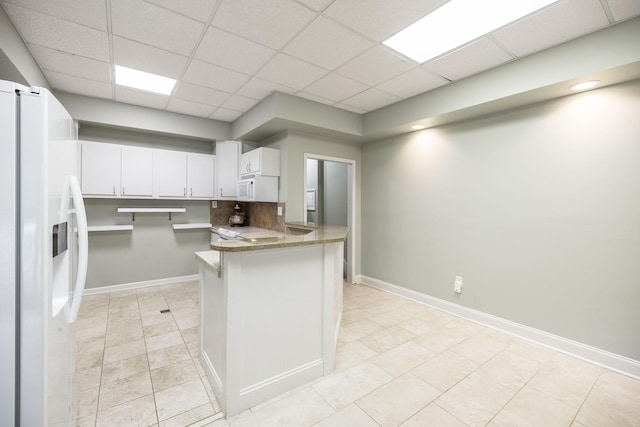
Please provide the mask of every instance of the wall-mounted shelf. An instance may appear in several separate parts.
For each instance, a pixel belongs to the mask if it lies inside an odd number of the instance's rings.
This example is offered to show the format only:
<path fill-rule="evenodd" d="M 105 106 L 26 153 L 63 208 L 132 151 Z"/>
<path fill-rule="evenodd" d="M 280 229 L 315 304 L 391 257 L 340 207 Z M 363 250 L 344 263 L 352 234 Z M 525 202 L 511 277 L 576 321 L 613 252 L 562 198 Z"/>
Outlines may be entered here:
<path fill-rule="evenodd" d="M 172 224 L 172 226 L 174 230 L 187 229 L 207 229 L 212 227 L 212 224 L 208 223 L 186 223 L 184 224 Z"/>
<path fill-rule="evenodd" d="M 132 213 L 132 221 L 135 221 L 135 213 L 169 213 L 169 220 L 171 220 L 171 213 L 182 213 L 186 212 L 186 208 L 180 207 L 169 207 L 149 208 L 140 207 L 136 208 L 117 208 L 118 213 Z"/>
<path fill-rule="evenodd" d="M 88 232 L 95 232 L 116 231 L 132 231 L 134 227 L 133 225 L 99 225 L 101 226 L 95 225 L 97 226 L 88 226 Z"/>

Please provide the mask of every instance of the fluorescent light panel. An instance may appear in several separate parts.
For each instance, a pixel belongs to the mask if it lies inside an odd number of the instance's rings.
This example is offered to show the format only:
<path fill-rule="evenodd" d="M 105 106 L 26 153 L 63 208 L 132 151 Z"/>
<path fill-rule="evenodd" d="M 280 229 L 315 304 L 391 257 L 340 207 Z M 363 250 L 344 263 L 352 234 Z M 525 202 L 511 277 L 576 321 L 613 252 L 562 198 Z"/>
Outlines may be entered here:
<path fill-rule="evenodd" d="M 170 95 L 177 80 L 141 71 L 117 65 L 115 65 L 115 76 L 116 84 L 133 88 L 165 95 Z"/>
<path fill-rule="evenodd" d="M 420 63 L 424 62 L 463 45 L 546 6 L 558 0 L 451 0 L 431 13 L 383 42 L 387 46 Z"/>

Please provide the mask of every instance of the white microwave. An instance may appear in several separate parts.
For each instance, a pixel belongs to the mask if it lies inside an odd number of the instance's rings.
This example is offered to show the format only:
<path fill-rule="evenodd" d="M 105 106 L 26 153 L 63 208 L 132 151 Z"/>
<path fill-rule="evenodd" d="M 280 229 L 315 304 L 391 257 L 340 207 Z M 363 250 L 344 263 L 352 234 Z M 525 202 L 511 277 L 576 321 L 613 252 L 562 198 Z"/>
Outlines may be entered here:
<path fill-rule="evenodd" d="M 237 182 L 237 201 L 243 201 L 278 202 L 278 177 L 270 176 L 262 176 L 258 175 L 251 178 L 243 179 Z"/>

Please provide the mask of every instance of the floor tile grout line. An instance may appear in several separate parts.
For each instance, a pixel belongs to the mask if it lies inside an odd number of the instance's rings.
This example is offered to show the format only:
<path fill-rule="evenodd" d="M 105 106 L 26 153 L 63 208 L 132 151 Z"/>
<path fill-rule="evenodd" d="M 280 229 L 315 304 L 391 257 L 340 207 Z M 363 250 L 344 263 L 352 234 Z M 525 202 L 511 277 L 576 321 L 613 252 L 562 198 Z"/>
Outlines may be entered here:
<path fill-rule="evenodd" d="M 572 419 L 572 424 L 577 422 L 576 418 L 577 418 L 585 404 L 587 400 L 596 386 L 597 382 L 601 378 L 605 371 L 605 369 L 602 369 L 597 377 L 589 389 L 581 403 L 577 409 Z"/>
<path fill-rule="evenodd" d="M 138 309 L 138 314 L 140 315 L 142 332 L 143 334 L 143 338 L 145 349 L 145 354 L 147 361 L 147 372 L 149 376 L 149 380 L 151 384 L 151 393 L 153 400 L 154 404 L 156 421 L 156 425 L 159 425 L 160 421 L 158 411 L 158 407 L 156 399 L 156 395 L 154 383 L 151 374 L 151 368 L 149 360 L 149 353 L 147 345 L 146 336 L 144 333 L 144 327 L 142 324 L 142 312 L 140 308 L 139 298 L 138 300 L 139 295 L 136 290 L 136 298 Z"/>

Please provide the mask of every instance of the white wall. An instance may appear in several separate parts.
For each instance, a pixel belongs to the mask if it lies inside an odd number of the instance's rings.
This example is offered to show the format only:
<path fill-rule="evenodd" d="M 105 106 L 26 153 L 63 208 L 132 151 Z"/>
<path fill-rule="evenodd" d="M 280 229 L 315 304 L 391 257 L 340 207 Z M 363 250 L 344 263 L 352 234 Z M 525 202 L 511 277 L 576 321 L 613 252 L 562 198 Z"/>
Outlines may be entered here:
<path fill-rule="evenodd" d="M 471 121 L 442 127 L 362 145 L 362 274 L 459 304 L 640 361 L 640 166 L 640 81 L 634 81 Z M 463 294 L 453 294 L 454 276 L 464 276 Z"/>

